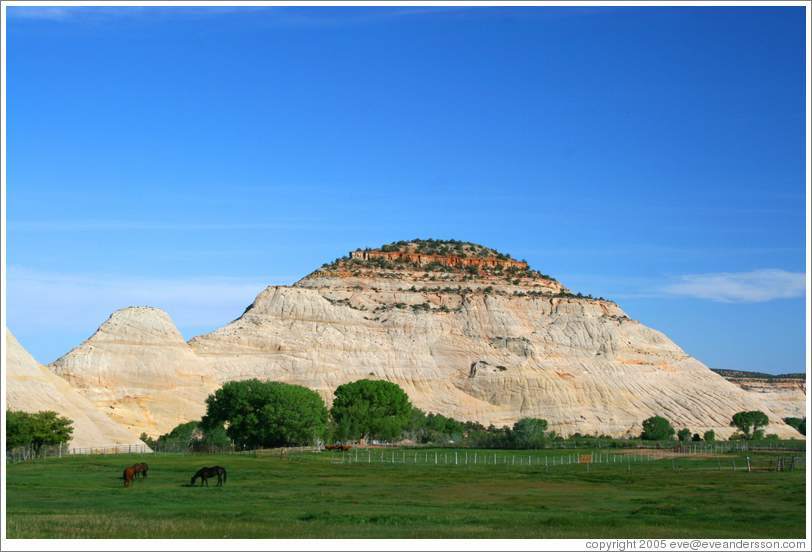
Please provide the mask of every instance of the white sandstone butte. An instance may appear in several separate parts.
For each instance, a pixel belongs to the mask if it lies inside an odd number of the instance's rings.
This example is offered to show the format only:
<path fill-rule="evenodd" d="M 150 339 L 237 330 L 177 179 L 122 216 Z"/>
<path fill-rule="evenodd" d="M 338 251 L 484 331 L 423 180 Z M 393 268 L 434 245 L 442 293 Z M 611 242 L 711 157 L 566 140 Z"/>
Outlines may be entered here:
<path fill-rule="evenodd" d="M 47 367 L 99 409 L 121 424 L 155 437 L 182 423 L 199 419 L 205 412 L 205 398 L 225 381 L 255 378 L 298 384 L 316 390 L 330 406 L 336 386 L 363 378 L 382 379 L 401 385 L 417 408 L 462 420 L 501 426 L 525 417 L 544 418 L 558 434 L 639 436 L 643 420 L 655 415 L 667 418 L 673 427 L 701 434 L 711 429 L 722 439 L 736 431 L 729 426 L 733 414 L 745 410 L 763 410 L 771 419 L 766 433 L 803 439 L 758 397 L 723 379 L 659 332 L 630 319 L 614 302 L 574 295 L 557 281 L 495 251 L 469 243 L 414 240 L 374 250 L 357 251 L 310 274 L 292 286 L 271 286 L 261 292 L 240 318 L 220 329 L 184 342 L 166 312 L 136 306 L 115 312 L 90 339 Z"/>
<path fill-rule="evenodd" d="M 336 386 L 363 378 L 378 378 L 400 384 L 416 407 L 460 420 L 499 425 L 511 424 L 523 417 L 544 418 L 557 434 L 608 434 L 616 437 L 640 435 L 642 420 L 655 415 L 666 417 L 675 428 L 701 433 L 711 429 L 722 439 L 736 431 L 729 426 L 733 414 L 748 409 L 768 412 L 771 432 L 783 438 L 804 438 L 756 397 L 717 375 L 662 334 L 629 318 L 614 302 L 574 296 L 558 282 L 492 250 L 461 242 L 431 247 L 430 242 L 400 242 L 383 250 L 357 251 L 310 274 L 291 287 L 273 285 L 262 292 L 240 318 L 217 331 L 191 339 L 188 344 L 222 382 L 255 377 L 298 384 L 318 391 L 329 405 Z"/>
<path fill-rule="evenodd" d="M 131 307 L 114 312 L 88 340 L 48 366 L 53 373 L 67 381 L 74 389 L 120 424 L 154 438 L 169 432 L 178 425 L 200 419 L 206 411 L 205 398 L 220 386 L 207 367 L 192 351 L 165 311 L 147 307 Z"/>

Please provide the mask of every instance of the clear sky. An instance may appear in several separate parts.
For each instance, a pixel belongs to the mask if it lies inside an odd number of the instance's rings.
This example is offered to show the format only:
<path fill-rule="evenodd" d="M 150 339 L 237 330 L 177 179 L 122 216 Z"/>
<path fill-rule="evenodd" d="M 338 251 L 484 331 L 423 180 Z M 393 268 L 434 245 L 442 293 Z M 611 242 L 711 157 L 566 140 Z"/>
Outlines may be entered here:
<path fill-rule="evenodd" d="M 287 285 L 352 250 L 416 238 L 457 239 L 492 247 L 555 277 L 572 291 L 615 300 L 633 319 L 661 331 L 708 367 L 777 373 L 806 372 L 808 271 L 807 10 L 801 4 L 784 7 L 687 6 L 457 7 L 419 6 L 353 7 L 6 7 L 5 32 L 5 324 L 39 362 L 50 363 L 86 339 L 117 309 L 141 304 L 165 310 L 187 340 L 235 320 L 267 285 Z"/>

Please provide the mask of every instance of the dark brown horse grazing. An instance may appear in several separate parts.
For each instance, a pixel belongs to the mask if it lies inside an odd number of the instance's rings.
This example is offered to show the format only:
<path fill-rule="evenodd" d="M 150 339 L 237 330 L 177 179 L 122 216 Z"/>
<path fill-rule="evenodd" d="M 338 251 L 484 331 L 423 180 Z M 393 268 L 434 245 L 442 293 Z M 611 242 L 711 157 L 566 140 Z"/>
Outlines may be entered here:
<path fill-rule="evenodd" d="M 135 476 L 135 470 L 131 467 L 127 467 L 124 472 L 125 488 L 131 486 L 134 480 Z"/>
<path fill-rule="evenodd" d="M 137 478 L 139 474 L 143 476 L 143 477 L 147 477 L 148 464 L 144 463 L 137 463 L 132 466 L 133 470 L 134 469 L 136 477 Z"/>
<path fill-rule="evenodd" d="M 227 476 L 226 471 L 223 467 L 215 466 L 211 468 L 205 467 L 195 473 L 191 480 L 191 485 L 194 485 L 197 478 L 202 478 L 201 487 L 205 481 L 206 486 L 209 486 L 207 480 L 210 477 L 218 477 L 218 482 L 217 486 L 224 484 Z"/>

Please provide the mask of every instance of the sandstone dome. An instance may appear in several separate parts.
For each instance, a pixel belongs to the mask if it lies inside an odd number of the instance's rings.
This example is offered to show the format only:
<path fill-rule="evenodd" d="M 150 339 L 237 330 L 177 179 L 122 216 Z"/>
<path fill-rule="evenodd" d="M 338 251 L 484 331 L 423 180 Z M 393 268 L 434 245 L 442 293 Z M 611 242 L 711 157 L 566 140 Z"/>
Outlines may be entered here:
<path fill-rule="evenodd" d="M 803 437 L 768 409 L 762 401 L 711 371 L 661 333 L 631 319 L 613 302 L 572 293 L 554 279 L 494 250 L 459 241 L 411 240 L 375 249 L 357 250 L 318 269 L 292 286 L 272 286 L 261 292 L 240 318 L 217 331 L 191 339 L 188 345 L 221 382 L 255 377 L 303 385 L 319 392 L 329 405 L 336 386 L 363 378 L 381 378 L 401 385 L 417 408 L 462 420 L 498 425 L 511 424 L 523 417 L 547 418 L 550 428 L 563 435 L 581 434 L 640 435 L 642 421 L 657 414 L 670 420 L 675 428 L 689 427 L 693 433 L 714 430 L 720 438 L 735 432 L 728 426 L 734 413 L 744 410 L 762 410 L 770 414 L 770 431 L 784 438 Z"/>
<path fill-rule="evenodd" d="M 50 371 L 65 380 L 89 401 L 121 425 L 153 437 L 169 432 L 179 424 L 200 419 L 205 412 L 205 398 L 219 386 L 207 367 L 188 346 L 166 312 L 150 307 L 130 307 L 114 312 L 87 341 L 49 365 Z"/>

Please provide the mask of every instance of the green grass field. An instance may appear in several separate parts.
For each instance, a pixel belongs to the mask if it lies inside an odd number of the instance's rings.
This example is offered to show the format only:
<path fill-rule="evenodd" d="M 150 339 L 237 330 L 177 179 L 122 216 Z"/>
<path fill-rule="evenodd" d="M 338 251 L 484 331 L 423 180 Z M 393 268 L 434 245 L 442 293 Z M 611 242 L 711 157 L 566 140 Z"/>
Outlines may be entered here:
<path fill-rule="evenodd" d="M 298 538 L 428 538 L 551 539 L 578 538 L 805 538 L 806 471 L 755 471 L 777 454 L 748 452 L 717 457 L 678 457 L 653 461 L 629 462 L 610 453 L 601 464 L 560 464 L 573 451 L 496 451 L 500 463 L 483 465 L 483 453 L 492 459 L 494 451 L 478 451 L 478 465 L 462 465 L 464 451 L 457 452 L 457 463 L 425 464 L 424 459 L 435 452 L 420 451 L 417 465 L 412 451 L 398 451 L 392 464 L 391 449 L 383 453 L 388 462 L 379 462 L 379 451 L 373 451 L 373 463 L 366 463 L 368 452 L 358 453 L 363 462 L 331 463 L 331 453 L 304 453 L 287 460 L 229 455 L 83 457 L 39 460 L 7 465 L 7 538 Z M 198 468 L 215 465 L 227 467 L 229 477 L 224 487 L 189 487 L 191 477 Z M 123 468 L 142 461 L 150 464 L 149 478 L 136 481 L 132 488 L 123 488 Z M 754 472 L 746 471 L 746 455 L 750 456 Z M 516 464 L 504 464 L 502 458 L 514 455 Z M 449 450 L 437 451 L 440 463 Z"/>

